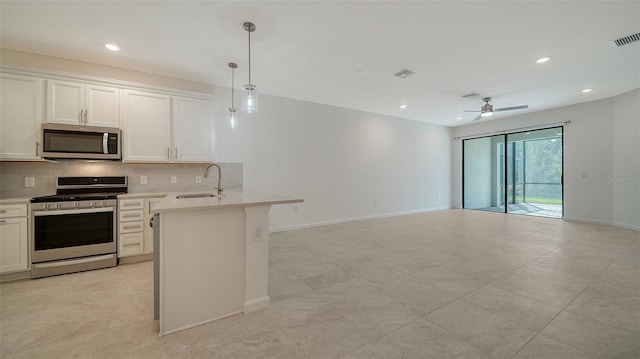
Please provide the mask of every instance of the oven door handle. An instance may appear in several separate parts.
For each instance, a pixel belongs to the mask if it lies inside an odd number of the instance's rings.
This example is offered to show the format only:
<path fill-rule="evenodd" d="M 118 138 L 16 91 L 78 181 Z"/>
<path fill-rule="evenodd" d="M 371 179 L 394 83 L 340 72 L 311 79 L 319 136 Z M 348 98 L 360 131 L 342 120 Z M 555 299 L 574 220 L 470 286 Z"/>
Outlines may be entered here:
<path fill-rule="evenodd" d="M 78 214 L 91 213 L 110 212 L 114 212 L 114 207 L 102 207 L 100 208 L 90 208 L 80 209 L 60 210 L 38 211 L 33 211 L 33 216 L 48 216 L 61 215 Z"/>
<path fill-rule="evenodd" d="M 103 153 L 105 154 L 109 154 L 108 143 L 108 141 L 109 133 L 105 132 L 104 134 L 103 132 L 103 139 L 102 143 L 103 147 Z"/>

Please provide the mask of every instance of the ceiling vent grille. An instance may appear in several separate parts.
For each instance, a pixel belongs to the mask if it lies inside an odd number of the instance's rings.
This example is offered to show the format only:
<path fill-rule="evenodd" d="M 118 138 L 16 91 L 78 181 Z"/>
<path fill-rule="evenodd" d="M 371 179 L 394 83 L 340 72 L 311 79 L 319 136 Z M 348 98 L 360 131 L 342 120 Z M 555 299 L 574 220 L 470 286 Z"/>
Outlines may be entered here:
<path fill-rule="evenodd" d="M 393 75 L 394 76 L 398 78 L 403 79 L 411 76 L 415 74 L 417 72 L 408 69 L 404 69 L 404 70 L 398 72 Z"/>
<path fill-rule="evenodd" d="M 613 40 L 614 43 L 619 47 L 633 43 L 640 41 L 640 33 L 635 33 L 637 34 L 634 34 L 623 37 Z"/>

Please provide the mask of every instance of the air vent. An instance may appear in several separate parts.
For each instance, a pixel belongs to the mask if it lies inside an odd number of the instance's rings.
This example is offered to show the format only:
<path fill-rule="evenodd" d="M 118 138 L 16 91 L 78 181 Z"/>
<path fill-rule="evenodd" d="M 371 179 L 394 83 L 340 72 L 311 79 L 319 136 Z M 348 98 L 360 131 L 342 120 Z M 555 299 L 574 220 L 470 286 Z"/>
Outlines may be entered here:
<path fill-rule="evenodd" d="M 413 71 L 408 69 L 404 69 L 404 70 L 398 72 L 393 75 L 394 76 L 402 79 L 406 78 L 415 74 L 416 72 Z"/>
<path fill-rule="evenodd" d="M 469 99 L 477 97 L 480 97 L 480 95 L 474 92 L 461 96 L 465 99 Z"/>
<path fill-rule="evenodd" d="M 613 40 L 614 43 L 619 47 L 633 43 L 640 41 L 640 33 L 635 33 L 637 34 L 634 34 L 623 37 Z"/>

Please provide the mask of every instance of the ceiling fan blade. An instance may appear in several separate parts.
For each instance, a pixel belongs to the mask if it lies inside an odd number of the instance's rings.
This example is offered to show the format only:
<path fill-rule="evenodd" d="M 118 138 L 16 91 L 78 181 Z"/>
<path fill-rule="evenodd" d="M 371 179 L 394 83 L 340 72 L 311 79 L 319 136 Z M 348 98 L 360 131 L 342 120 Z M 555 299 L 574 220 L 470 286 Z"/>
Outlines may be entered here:
<path fill-rule="evenodd" d="M 507 111 L 511 110 L 526 109 L 528 108 L 528 105 L 523 105 L 519 106 L 509 107 L 494 109 L 494 112 Z"/>
<path fill-rule="evenodd" d="M 468 110 L 466 110 L 464 111 L 462 112 L 482 112 L 480 111 Z"/>
<path fill-rule="evenodd" d="M 475 121 L 476 121 L 482 118 L 481 114 L 480 116 L 479 114 L 477 117 L 472 120 Z"/>

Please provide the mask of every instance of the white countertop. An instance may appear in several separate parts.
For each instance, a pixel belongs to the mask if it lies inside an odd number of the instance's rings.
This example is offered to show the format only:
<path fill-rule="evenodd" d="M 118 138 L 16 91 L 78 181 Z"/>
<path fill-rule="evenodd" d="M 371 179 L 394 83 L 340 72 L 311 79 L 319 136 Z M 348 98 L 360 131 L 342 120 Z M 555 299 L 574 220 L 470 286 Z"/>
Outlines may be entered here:
<path fill-rule="evenodd" d="M 122 194 L 118 195 L 118 199 L 129 199 L 148 198 L 159 198 L 167 196 L 170 193 L 166 192 L 155 192 L 153 193 L 130 193 Z"/>
<path fill-rule="evenodd" d="M 26 204 L 30 203 L 31 198 L 11 198 L 9 199 L 0 199 L 0 205 L 20 204 Z"/>
<path fill-rule="evenodd" d="M 280 204 L 299 203 L 303 202 L 304 199 L 288 197 L 280 195 L 256 192 L 248 191 L 225 191 L 222 198 L 216 197 L 180 198 L 175 198 L 180 195 L 196 193 L 212 193 L 210 192 L 178 192 L 170 193 L 163 199 L 151 206 L 151 212 L 159 213 L 183 210 L 191 210 L 201 208 L 225 208 Z"/>

